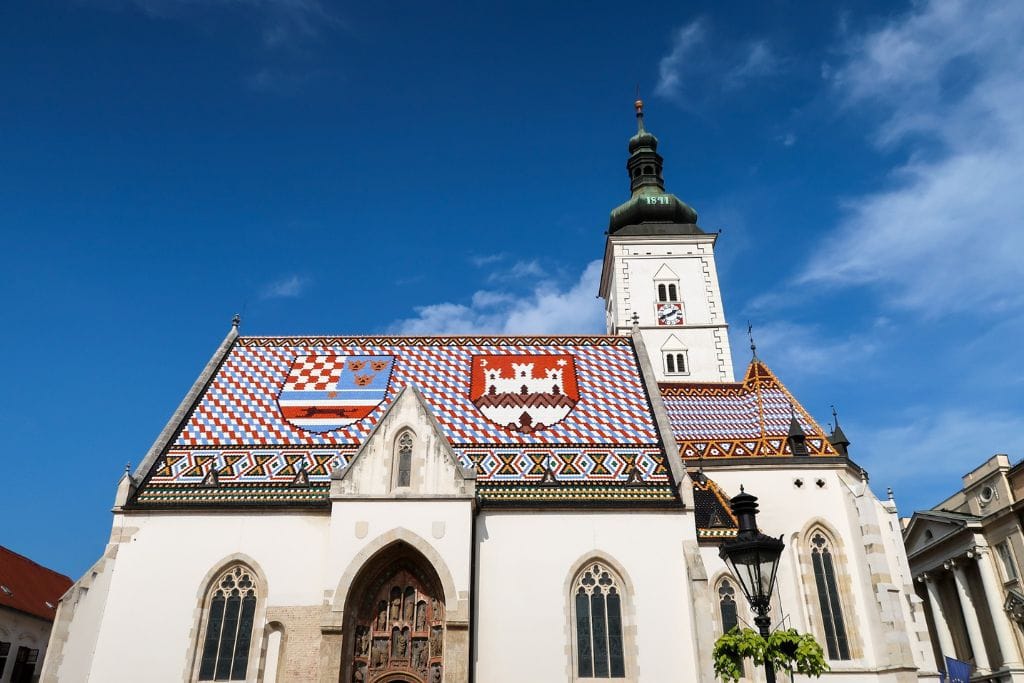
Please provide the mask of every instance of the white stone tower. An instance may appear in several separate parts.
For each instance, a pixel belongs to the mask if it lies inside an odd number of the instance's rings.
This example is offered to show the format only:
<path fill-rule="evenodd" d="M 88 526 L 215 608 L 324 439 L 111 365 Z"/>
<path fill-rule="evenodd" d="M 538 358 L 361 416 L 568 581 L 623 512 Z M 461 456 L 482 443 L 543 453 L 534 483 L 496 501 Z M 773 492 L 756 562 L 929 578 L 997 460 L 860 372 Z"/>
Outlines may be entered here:
<path fill-rule="evenodd" d="M 644 128 L 642 100 L 635 103 L 639 131 L 630 139 L 627 166 L 631 184 L 632 197 L 611 212 L 599 294 L 605 301 L 607 330 L 609 334 L 627 334 L 637 324 L 659 382 L 713 382 L 734 381 L 728 333 L 713 251 L 717 235 L 705 233 L 697 224 L 697 212 L 665 189 L 662 171 L 663 159 L 657 152 L 658 139 Z"/>

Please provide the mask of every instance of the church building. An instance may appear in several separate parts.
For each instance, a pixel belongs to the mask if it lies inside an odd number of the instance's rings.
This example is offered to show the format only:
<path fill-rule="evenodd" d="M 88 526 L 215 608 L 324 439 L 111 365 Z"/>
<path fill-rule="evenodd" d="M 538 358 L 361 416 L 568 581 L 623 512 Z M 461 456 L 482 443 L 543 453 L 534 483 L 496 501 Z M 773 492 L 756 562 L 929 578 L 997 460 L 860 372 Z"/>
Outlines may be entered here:
<path fill-rule="evenodd" d="M 725 629 L 754 622 L 739 586 L 719 557 L 718 546 L 738 532 L 728 501 L 743 488 L 760 499 L 759 527 L 785 540 L 771 612 L 772 624 L 814 634 L 832 667 L 823 680 L 881 683 L 939 680 L 921 599 L 914 589 L 894 504 L 876 499 L 838 426 L 828 435 L 757 355 L 736 379 L 715 262 L 716 235 L 700 228 L 696 211 L 665 189 L 657 138 L 645 129 L 642 103 L 636 102 L 638 131 L 628 142 L 629 199 L 610 214 L 599 293 L 605 303 L 607 334 L 568 336 L 243 336 L 235 323 L 144 458 L 118 483 L 111 536 L 102 556 L 62 598 L 41 680 L 79 683 L 236 681 L 346 683 L 497 683 L 598 681 L 712 683 L 712 644 Z M 764 681 L 764 672 L 747 666 L 747 681 Z"/>

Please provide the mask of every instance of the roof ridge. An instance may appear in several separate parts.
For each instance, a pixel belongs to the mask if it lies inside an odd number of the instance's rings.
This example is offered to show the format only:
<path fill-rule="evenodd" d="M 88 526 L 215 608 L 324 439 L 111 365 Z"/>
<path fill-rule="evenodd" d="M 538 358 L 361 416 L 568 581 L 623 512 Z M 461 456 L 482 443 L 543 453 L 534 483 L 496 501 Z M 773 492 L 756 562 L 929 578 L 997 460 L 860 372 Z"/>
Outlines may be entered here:
<path fill-rule="evenodd" d="M 41 564 L 40 563 L 5 546 L 0 545 L 0 550 L 32 564 L 43 570 L 66 579 L 71 580 L 70 577 L 46 566 Z"/>

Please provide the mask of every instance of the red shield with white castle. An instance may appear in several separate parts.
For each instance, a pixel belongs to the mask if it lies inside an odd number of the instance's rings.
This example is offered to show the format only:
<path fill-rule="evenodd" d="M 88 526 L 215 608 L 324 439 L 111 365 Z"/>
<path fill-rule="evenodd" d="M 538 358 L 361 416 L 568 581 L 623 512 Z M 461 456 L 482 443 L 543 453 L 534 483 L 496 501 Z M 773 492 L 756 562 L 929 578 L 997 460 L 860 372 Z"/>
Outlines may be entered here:
<path fill-rule="evenodd" d="M 574 357 L 569 354 L 552 355 L 482 355 L 473 357 L 470 398 L 483 415 L 493 422 L 509 430 L 528 434 L 544 429 L 565 419 L 579 400 Z"/>

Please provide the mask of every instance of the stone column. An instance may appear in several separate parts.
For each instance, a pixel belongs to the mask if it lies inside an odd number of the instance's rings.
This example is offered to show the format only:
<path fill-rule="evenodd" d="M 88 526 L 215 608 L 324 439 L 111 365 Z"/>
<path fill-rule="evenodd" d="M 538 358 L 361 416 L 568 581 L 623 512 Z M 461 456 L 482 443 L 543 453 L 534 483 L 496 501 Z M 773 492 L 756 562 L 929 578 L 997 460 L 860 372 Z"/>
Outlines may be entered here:
<path fill-rule="evenodd" d="M 941 662 L 944 656 L 956 657 L 956 652 L 949 626 L 941 604 L 937 586 L 934 578 L 926 573 L 922 575 L 919 580 L 923 579 L 927 589 L 928 598 L 939 643 L 939 658 Z"/>
<path fill-rule="evenodd" d="M 1021 668 L 1022 662 L 1010 624 L 1008 616 L 1003 609 L 1003 589 L 993 566 L 994 558 L 991 547 L 976 548 L 973 552 L 978 562 L 978 566 L 986 599 L 1003 659 L 1002 664 L 1004 668 Z"/>
<path fill-rule="evenodd" d="M 976 666 L 980 669 L 987 670 L 991 669 L 985 646 L 975 603 L 970 595 L 964 566 L 961 561 L 952 560 L 947 563 L 953 572 L 960 602 L 966 624 L 968 635 L 972 648 Z"/>

